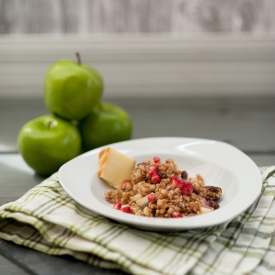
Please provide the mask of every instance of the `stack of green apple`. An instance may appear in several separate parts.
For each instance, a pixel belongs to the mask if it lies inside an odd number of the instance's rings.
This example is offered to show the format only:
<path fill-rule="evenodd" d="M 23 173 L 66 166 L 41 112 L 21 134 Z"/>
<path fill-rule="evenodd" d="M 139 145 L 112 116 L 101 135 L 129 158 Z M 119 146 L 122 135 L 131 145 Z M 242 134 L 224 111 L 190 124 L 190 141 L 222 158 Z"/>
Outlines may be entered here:
<path fill-rule="evenodd" d="M 130 139 L 132 132 L 132 125 L 130 117 L 122 108 L 111 103 L 101 101 L 104 86 L 101 74 L 93 68 L 87 65 L 81 63 L 80 57 L 77 53 L 78 62 L 66 60 L 58 61 L 51 66 L 46 74 L 44 86 L 44 97 L 45 105 L 51 113 L 27 122 L 20 130 L 18 138 L 18 149 L 26 163 L 39 174 L 47 176 L 57 171 L 63 164 L 82 153 L 104 145 L 126 140 Z"/>

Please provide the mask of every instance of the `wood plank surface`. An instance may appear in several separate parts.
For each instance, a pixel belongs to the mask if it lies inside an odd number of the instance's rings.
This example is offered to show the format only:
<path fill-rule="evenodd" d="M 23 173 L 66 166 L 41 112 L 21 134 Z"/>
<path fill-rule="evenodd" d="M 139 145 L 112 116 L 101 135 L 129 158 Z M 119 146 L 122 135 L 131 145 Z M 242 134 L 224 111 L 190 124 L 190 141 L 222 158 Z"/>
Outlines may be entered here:
<path fill-rule="evenodd" d="M 250 95 L 261 94 L 270 95 L 274 94 L 274 41 L 267 40 L 275 37 L 275 0 L 144 0 L 0 0 L 0 97 L 39 96 L 42 89 L 43 79 L 48 66 L 58 59 L 65 58 L 73 59 L 72 55 L 77 50 L 85 54 L 86 63 L 93 64 L 104 76 L 107 94 L 112 95 L 136 94 L 165 96 L 168 88 L 173 94 L 226 95 L 226 96 L 243 94 Z M 121 35 L 144 35 L 149 40 L 155 36 L 166 36 L 166 42 L 155 39 L 153 45 L 146 45 L 139 39 L 130 38 L 126 44 Z M 23 44 L 30 35 L 39 40 L 44 34 L 48 38 L 38 43 Z M 215 41 L 213 37 L 238 37 L 240 41 Z M 94 35 L 106 35 L 109 39 L 98 43 Z M 176 45 L 170 44 L 167 48 L 167 41 L 174 41 L 179 36 L 183 40 Z M 110 37 L 117 38 L 120 44 L 110 43 Z M 71 36 L 74 43 L 68 42 L 66 35 Z M 258 37 L 262 37 L 257 41 L 246 41 Z M 194 43 L 187 37 L 199 39 Z M 211 37 L 210 42 L 205 39 L 199 40 L 203 37 Z M 9 43 L 4 43 L 7 37 L 12 39 Z M 85 42 L 81 40 L 83 36 L 89 39 Z"/>
<path fill-rule="evenodd" d="M 9 259 L 17 265 L 12 268 L 11 269 L 11 265 L 0 255 L 0 265 L 2 261 L 6 266 L 0 266 L 0 274 L 7 275 L 15 274 L 18 275 L 32 274 L 33 275 L 54 275 L 52 274 L 66 275 L 127 275 L 123 272 L 118 270 L 109 270 L 96 267 L 77 260 L 71 257 L 67 256 L 53 256 L 32 250 L 22 246 L 18 246 L 10 242 L 5 241 L 0 238 L 0 253 Z"/>
<path fill-rule="evenodd" d="M 42 97 L 45 75 L 51 64 L 61 59 L 76 60 L 75 55 L 76 50 L 81 53 L 83 63 L 90 65 L 97 69 L 104 78 L 104 94 L 109 96 L 146 97 L 166 97 L 169 90 L 169 96 L 248 96 L 266 96 L 275 95 L 275 37 L 267 35 L 249 36 L 228 35 L 222 32 L 217 35 L 183 36 L 177 36 L 162 34 L 157 35 L 148 34 L 138 34 L 88 35 L 81 37 L 74 35 L 67 35 L 57 38 L 47 35 L 15 36 L 0 36 L 0 98 L 23 98 Z"/>
<path fill-rule="evenodd" d="M 104 97 L 103 99 L 119 105 L 125 109 L 130 115 L 133 121 L 133 138 L 138 138 L 158 136 L 174 136 L 203 138 L 221 140 L 229 143 L 237 147 L 247 153 L 261 153 L 269 155 L 275 153 L 275 127 L 273 127 L 275 119 L 275 97 L 213 98 L 159 98 L 155 98 L 135 99 L 126 97 L 122 98 L 117 97 L 115 98 Z M 49 113 L 45 106 L 42 99 L 36 99 L 4 100 L 0 100 L 0 129 L 5 129 L 0 131 L 0 145 L 3 151 L 17 151 L 16 143 L 18 134 L 21 127 L 28 121 L 42 115 Z"/>
<path fill-rule="evenodd" d="M 15 264 L 12 264 L 11 261 L 4 257 L 5 256 L 0 255 L 0 274 L 3 275 L 7 274 L 8 275 L 23 275 L 30 274 L 23 270 L 22 268 Z"/>
<path fill-rule="evenodd" d="M 22 34 L 31 33 L 35 34 L 48 33 L 57 35 L 63 33 L 133 33 L 137 32 L 142 33 L 204 33 L 215 32 L 264 33 L 275 33 L 275 0 L 265 0 L 261 1 L 255 0 L 164 0 L 103 0 L 64 0 L 0 0 L 0 33 L 5 34 Z"/>

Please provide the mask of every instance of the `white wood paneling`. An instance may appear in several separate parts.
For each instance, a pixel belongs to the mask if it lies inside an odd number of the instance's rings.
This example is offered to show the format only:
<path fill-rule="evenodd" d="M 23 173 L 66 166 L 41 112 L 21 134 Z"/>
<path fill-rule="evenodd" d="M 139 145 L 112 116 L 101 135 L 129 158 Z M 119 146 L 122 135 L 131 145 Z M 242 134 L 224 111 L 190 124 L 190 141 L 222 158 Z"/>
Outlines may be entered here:
<path fill-rule="evenodd" d="M 7 36 L 0 38 L 0 97 L 42 97 L 44 77 L 49 66 L 54 62 L 61 59 L 67 59 L 76 60 L 74 55 L 77 50 L 81 53 L 83 62 L 93 66 L 101 72 L 105 81 L 105 87 L 104 96 L 124 95 L 130 97 L 138 96 L 142 97 L 167 96 L 193 96 L 200 95 L 207 96 L 217 95 L 221 96 L 242 95 L 275 95 L 275 37 L 266 36 L 256 37 L 212 35 L 198 37 L 190 36 L 172 36 L 168 34 L 156 35 L 125 35 L 94 35 L 87 37 L 81 36 L 67 36 L 60 38 L 53 38 L 49 36 L 30 36 L 18 38 Z"/>

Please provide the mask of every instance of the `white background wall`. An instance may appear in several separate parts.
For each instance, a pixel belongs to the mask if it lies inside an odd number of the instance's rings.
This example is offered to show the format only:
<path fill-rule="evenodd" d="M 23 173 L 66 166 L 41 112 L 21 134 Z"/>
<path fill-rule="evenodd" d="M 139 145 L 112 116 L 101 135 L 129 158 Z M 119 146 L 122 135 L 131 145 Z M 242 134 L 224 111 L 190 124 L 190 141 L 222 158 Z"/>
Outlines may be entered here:
<path fill-rule="evenodd" d="M 82 55 L 83 62 L 92 65 L 102 73 L 105 81 L 105 96 L 133 96 L 148 97 L 173 95 L 178 96 L 216 95 L 221 96 L 240 96 L 275 95 L 275 0 L 112 0 L 0 0 L 0 98 L 13 97 L 42 97 L 44 76 L 48 68 L 53 62 L 63 58 L 75 60 L 74 53 L 78 50 Z"/>

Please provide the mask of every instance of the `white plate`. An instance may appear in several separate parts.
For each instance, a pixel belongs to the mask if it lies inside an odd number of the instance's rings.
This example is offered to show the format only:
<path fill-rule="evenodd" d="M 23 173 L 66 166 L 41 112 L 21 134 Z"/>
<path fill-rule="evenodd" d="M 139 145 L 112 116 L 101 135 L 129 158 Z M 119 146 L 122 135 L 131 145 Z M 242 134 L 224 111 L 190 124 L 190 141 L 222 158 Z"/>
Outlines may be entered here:
<path fill-rule="evenodd" d="M 105 146 L 96 149 L 88 152 L 64 164 L 59 170 L 58 175 L 61 184 L 68 194 L 77 202 L 88 209 L 94 212 L 122 223 L 127 224 L 140 229 L 164 231 L 167 230 L 171 231 L 213 226 L 223 223 L 232 219 L 245 210 L 256 200 L 260 193 L 262 185 L 261 175 L 258 168 L 252 160 L 238 149 L 226 143 L 212 140 L 189 138 L 160 137 L 162 138 L 151 138 L 132 140 L 108 145 L 111 147 L 135 159 L 139 163 L 145 160 L 158 156 L 163 160 L 167 158 L 172 158 L 181 170 L 186 170 L 189 176 L 195 176 L 198 172 L 205 180 L 205 185 L 220 186 L 223 191 L 223 195 L 219 202 L 220 208 L 212 212 L 202 215 L 191 217 L 172 219 L 142 217 L 121 212 L 112 208 L 112 204 L 106 202 L 104 195 L 104 191 L 111 188 L 97 177 L 98 169 L 98 154 Z"/>

